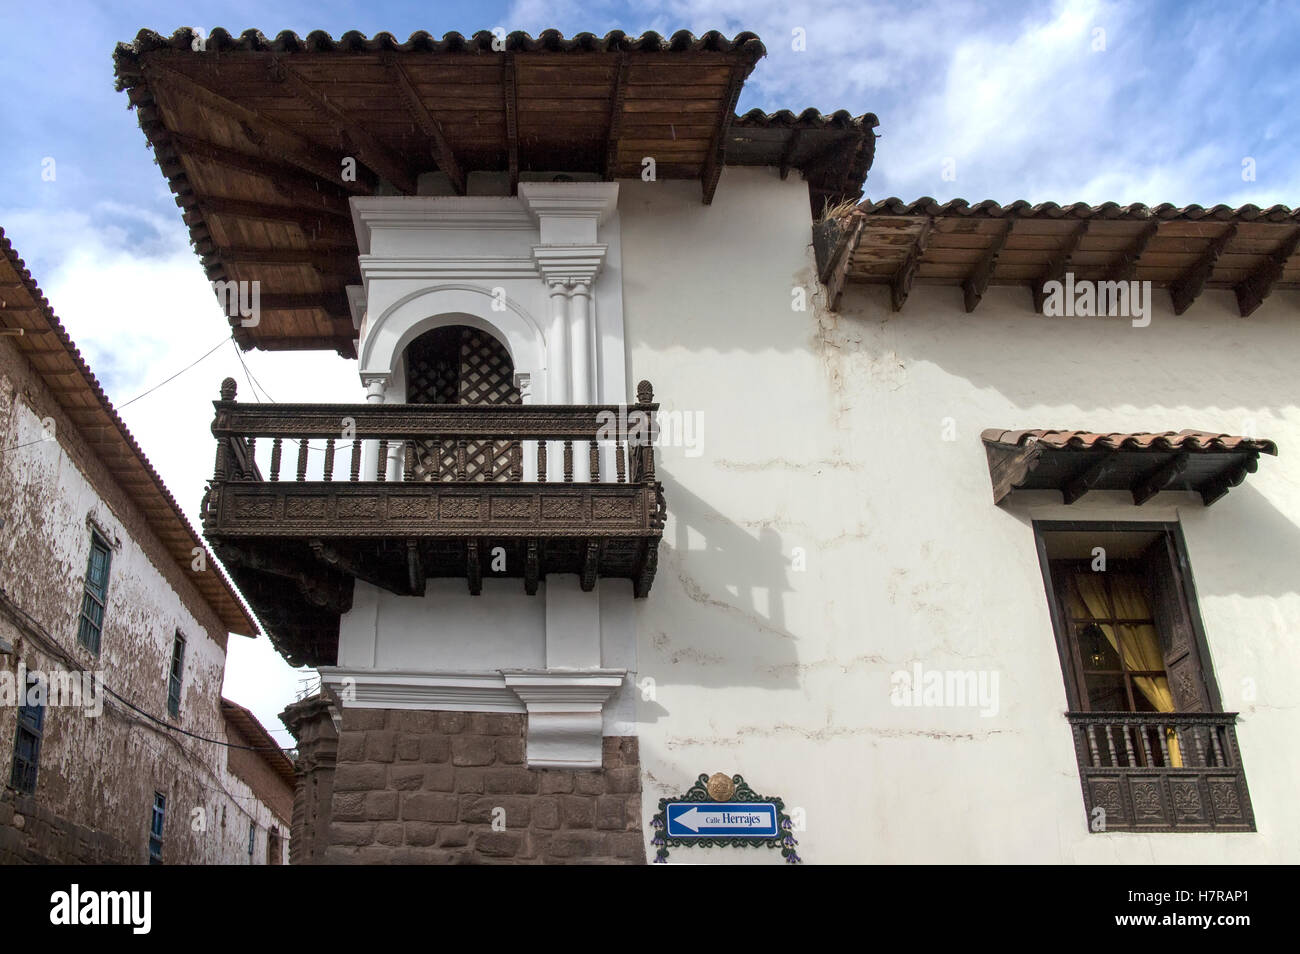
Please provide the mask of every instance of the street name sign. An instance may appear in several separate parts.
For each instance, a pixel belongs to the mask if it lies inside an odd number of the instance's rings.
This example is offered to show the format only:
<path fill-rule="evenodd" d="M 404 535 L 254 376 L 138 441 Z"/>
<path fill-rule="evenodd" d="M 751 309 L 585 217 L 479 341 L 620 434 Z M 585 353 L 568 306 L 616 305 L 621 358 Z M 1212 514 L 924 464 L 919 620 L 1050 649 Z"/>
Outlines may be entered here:
<path fill-rule="evenodd" d="M 708 837 L 713 838 L 773 838 L 779 835 L 777 806 L 771 802 L 667 802 L 666 807 L 666 832 L 669 837 L 678 838 Z"/>

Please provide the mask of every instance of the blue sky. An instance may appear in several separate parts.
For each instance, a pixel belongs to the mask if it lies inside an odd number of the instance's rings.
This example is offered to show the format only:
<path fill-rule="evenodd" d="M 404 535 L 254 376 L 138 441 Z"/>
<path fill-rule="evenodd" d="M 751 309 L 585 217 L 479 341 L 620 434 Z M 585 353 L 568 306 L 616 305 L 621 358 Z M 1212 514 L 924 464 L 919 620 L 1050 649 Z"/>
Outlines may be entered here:
<path fill-rule="evenodd" d="M 144 26 L 166 34 L 181 26 L 297 31 L 430 32 L 559 28 L 563 32 L 753 30 L 769 48 L 747 83 L 739 108 L 874 112 L 880 120 L 876 160 L 865 188 L 868 197 L 1160 203 L 1300 205 L 1300 3 L 1169 2 L 1133 4 L 1080 0 L 1053 3 L 855 2 L 836 0 L 676 0 L 660 3 L 518 0 L 514 4 L 384 2 L 44 3 L 7 0 L 0 44 L 0 131 L 0 220 L 116 403 L 122 403 L 189 364 L 228 334 L 177 211 L 123 94 L 114 91 L 112 51 Z M 223 348 L 169 385 L 125 409 L 123 416 L 193 520 L 210 456 L 210 404 L 222 376 L 244 374 L 231 348 Z M 277 400 L 352 400 L 358 387 L 354 367 L 334 355 L 246 355 L 253 372 Z M 272 729 L 296 678 L 261 641 L 232 641 L 227 693 L 250 707 Z M 42 160 L 55 159 L 55 180 L 42 180 Z M 792 48 L 796 29 L 806 35 L 806 50 Z M 1254 180 L 1242 177 L 1245 160 L 1252 160 Z"/>

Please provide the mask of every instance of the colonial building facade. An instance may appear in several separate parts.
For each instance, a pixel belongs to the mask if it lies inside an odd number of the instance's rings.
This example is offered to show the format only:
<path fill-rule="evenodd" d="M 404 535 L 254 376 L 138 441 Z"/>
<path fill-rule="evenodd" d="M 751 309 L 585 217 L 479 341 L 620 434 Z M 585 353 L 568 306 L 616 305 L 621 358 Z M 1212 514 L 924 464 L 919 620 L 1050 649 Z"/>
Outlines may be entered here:
<path fill-rule="evenodd" d="M 1289 445 L 1300 216 L 1288 209 L 857 203 L 874 154 L 875 116 L 734 113 L 741 85 L 764 49 L 753 35 L 428 37 L 198 35 L 185 29 L 169 38 L 146 32 L 117 50 L 117 71 L 243 347 L 335 350 L 357 361 L 359 388 L 332 405 L 250 405 L 225 381 L 214 407 L 215 464 L 203 511 L 205 533 L 287 660 L 319 669 L 325 692 L 284 712 L 300 743 L 294 819 L 295 862 L 594 861 L 697 860 L 1150 862 L 1295 860 L 1296 821 L 1285 807 L 1298 769 L 1282 758 L 1295 701 L 1293 534 L 1300 500 L 1278 447 Z M 770 852 L 701 845 L 665 832 L 659 803 L 718 773 L 712 793 L 779 797 L 787 824 Z"/>
<path fill-rule="evenodd" d="M 246 709 L 221 698 L 228 633 L 255 636 L 255 624 L 122 422 L 9 241 L 0 231 L 0 597 L 0 863 L 121 864 L 147 863 L 286 863 L 294 777 L 289 759 Z"/>

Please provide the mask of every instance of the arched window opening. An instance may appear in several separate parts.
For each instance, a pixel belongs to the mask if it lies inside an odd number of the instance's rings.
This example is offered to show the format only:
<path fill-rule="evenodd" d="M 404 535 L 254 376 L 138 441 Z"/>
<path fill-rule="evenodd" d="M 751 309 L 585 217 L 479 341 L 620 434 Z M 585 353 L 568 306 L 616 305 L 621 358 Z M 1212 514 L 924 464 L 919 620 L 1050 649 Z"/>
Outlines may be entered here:
<path fill-rule="evenodd" d="M 514 379 L 514 366 L 506 347 L 488 332 L 456 324 L 431 330 L 414 339 L 406 350 L 407 404 L 452 404 L 517 405 L 523 403 Z M 470 481 L 505 481 L 521 479 L 521 448 L 517 441 L 466 441 L 463 448 L 458 440 L 415 441 L 414 479 L 428 481 L 453 481 L 461 471 L 460 453 L 465 455 L 463 471 Z"/>

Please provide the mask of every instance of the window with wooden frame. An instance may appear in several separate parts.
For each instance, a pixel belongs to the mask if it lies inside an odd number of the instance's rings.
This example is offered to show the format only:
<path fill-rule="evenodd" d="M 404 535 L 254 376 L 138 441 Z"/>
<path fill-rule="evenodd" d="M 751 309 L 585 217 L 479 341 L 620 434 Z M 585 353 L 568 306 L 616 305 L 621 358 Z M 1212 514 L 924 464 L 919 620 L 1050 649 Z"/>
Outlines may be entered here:
<path fill-rule="evenodd" d="M 148 847 L 150 864 L 162 864 L 163 835 L 165 820 L 166 797 L 161 793 L 155 792 L 151 817 Z"/>
<path fill-rule="evenodd" d="M 1067 696 L 1090 831 L 1255 830 L 1235 733 L 1235 713 L 1223 713 L 1196 602 L 1185 548 L 1177 524 L 1044 522 L 1034 523 Z"/>
<path fill-rule="evenodd" d="M 17 713 L 17 722 L 10 782 L 10 787 L 24 794 L 35 794 L 45 714 L 45 686 L 39 675 L 28 673 L 24 696 Z"/>
<path fill-rule="evenodd" d="M 78 635 L 79 642 L 93 653 L 99 653 L 106 606 L 107 589 L 111 559 L 111 550 L 109 544 L 98 533 L 92 532 L 90 552 L 84 585 Z"/>
<path fill-rule="evenodd" d="M 167 706 L 169 714 L 174 717 L 179 716 L 186 640 L 182 633 L 178 630 L 174 635 L 173 648 L 169 671 Z"/>

